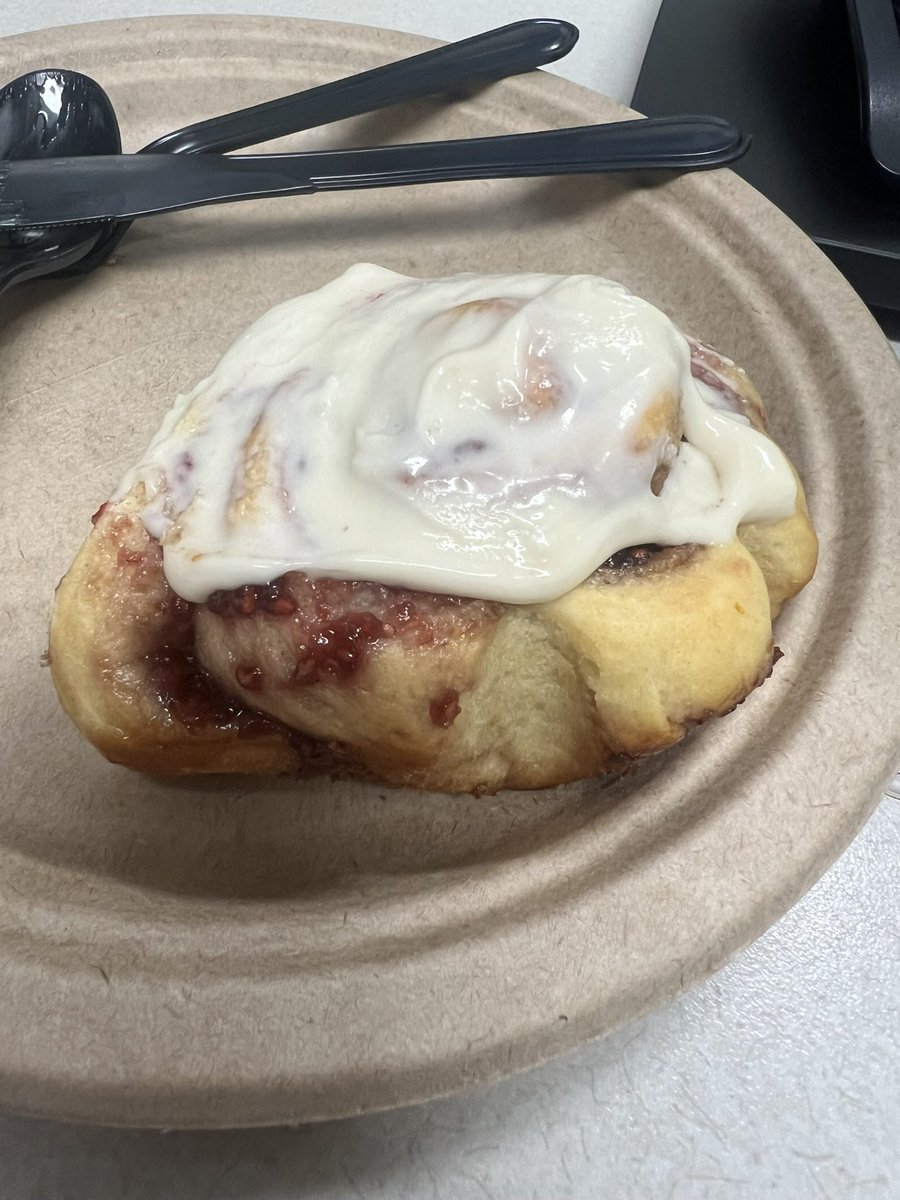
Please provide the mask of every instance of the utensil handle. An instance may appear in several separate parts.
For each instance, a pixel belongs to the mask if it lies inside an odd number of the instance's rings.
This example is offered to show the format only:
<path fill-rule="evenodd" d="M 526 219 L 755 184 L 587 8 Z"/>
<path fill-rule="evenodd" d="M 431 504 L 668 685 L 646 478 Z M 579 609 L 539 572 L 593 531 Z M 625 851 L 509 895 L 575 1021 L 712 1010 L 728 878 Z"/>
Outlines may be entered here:
<path fill-rule="evenodd" d="M 645 119 L 519 135 L 307 154 L 303 165 L 316 192 L 471 179 L 621 171 L 636 169 L 693 169 L 711 167 L 735 160 L 745 151 L 750 142 L 736 127 L 716 117 L 684 117 Z M 277 164 L 277 156 L 268 160 L 269 165 Z"/>
<path fill-rule="evenodd" d="M 566 21 L 551 19 L 533 19 L 516 22 L 373 70 L 198 123 L 160 137 L 143 149 L 142 153 L 228 152 L 276 138 L 475 82 L 493 80 L 525 72 L 565 56 L 578 39 L 579 29 Z"/>

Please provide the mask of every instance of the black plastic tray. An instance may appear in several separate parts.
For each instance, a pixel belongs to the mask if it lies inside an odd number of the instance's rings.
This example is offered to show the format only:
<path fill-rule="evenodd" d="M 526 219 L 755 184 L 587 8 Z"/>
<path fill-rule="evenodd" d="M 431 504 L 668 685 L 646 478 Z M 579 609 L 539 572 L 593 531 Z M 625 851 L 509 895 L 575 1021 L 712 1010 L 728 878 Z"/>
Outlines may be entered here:
<path fill-rule="evenodd" d="M 710 113 L 729 119 L 754 136 L 750 151 L 732 168 L 777 204 L 819 244 L 870 306 L 900 311 L 900 195 L 876 170 L 861 134 L 859 89 L 845 0 L 663 0 L 633 99 L 635 109 L 652 116 L 691 112 Z M 866 0 L 870 3 L 891 5 L 891 0 Z"/>

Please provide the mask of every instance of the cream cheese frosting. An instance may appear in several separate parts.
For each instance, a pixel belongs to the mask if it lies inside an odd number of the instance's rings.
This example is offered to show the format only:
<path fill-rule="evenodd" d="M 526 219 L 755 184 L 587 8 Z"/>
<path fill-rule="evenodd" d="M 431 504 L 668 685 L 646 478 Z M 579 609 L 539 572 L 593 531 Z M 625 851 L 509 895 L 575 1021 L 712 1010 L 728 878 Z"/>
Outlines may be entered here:
<path fill-rule="evenodd" d="M 721 392 L 691 374 L 690 342 L 663 313 L 615 283 L 594 276 L 464 275 L 425 281 L 361 263 L 321 289 L 274 307 L 237 339 L 209 376 L 176 402 L 143 458 L 121 483 L 120 496 L 142 483 L 144 526 L 162 542 L 166 576 L 175 592 L 200 603 L 214 591 L 273 580 L 289 570 L 519 604 L 550 601 L 576 586 L 616 551 L 638 544 L 728 543 L 742 522 L 778 520 L 794 511 L 797 482 L 778 446 L 726 403 Z"/>

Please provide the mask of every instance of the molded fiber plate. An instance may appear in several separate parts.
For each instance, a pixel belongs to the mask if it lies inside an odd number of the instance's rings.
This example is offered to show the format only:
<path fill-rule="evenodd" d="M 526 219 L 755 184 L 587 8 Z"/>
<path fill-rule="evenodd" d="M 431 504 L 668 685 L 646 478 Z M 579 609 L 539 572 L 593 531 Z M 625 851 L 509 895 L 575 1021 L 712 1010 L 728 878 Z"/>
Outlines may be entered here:
<path fill-rule="evenodd" d="M 900 550 L 890 463 L 899 461 L 896 361 L 864 307 L 821 254 L 774 208 L 728 172 L 632 185 L 609 179 L 490 182 L 258 202 L 152 219 L 132 228 L 114 263 L 81 280 L 21 286 L 1 301 L 0 463 L 4 580 L 0 696 L 5 729 L 0 780 L 0 1098 L 9 1108 L 63 1118 L 172 1127 L 266 1124 L 340 1116 L 424 1099 L 533 1065 L 660 1003 L 712 971 L 786 909 L 838 855 L 877 801 L 898 747 L 896 596 L 889 591 Z M 450 798 L 352 785 L 233 778 L 164 783 L 104 763 L 61 714 L 42 660 L 52 595 L 98 507 L 151 435 L 174 393 L 204 375 L 237 332 L 275 302 L 319 285 L 360 259 L 422 276 L 470 270 L 594 272 L 618 278 L 748 368 L 769 403 L 773 425 L 805 477 L 823 548 L 818 575 L 777 627 L 785 655 L 770 681 L 737 711 L 614 786 L 587 783 L 546 793 Z M 0 41 L 2 77 L 51 63 L 87 71 L 110 91 L 129 150 L 196 118 L 290 92 L 423 49 L 422 39 L 354 27 L 284 20 L 217 17 L 138 20 L 79 26 Z M 291 139 L 298 146 L 481 135 L 610 120 L 622 111 L 592 93 L 543 74 L 498 84 L 447 108 L 431 101 Z"/>

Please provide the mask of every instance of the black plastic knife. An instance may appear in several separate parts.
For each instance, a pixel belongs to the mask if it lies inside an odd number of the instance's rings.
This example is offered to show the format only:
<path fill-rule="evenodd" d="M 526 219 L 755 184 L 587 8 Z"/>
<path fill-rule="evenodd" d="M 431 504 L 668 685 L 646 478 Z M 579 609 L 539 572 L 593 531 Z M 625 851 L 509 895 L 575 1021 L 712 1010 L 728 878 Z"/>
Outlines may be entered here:
<path fill-rule="evenodd" d="M 623 122 L 519 135 L 324 152 L 254 156 L 140 154 L 0 162 L 0 229 L 20 229 L 93 221 L 128 219 L 216 203 L 324 191 L 372 188 L 447 181 L 654 169 L 689 170 L 713 167 L 736 160 L 746 150 L 750 140 L 728 122 L 712 117 L 689 116 Z"/>

